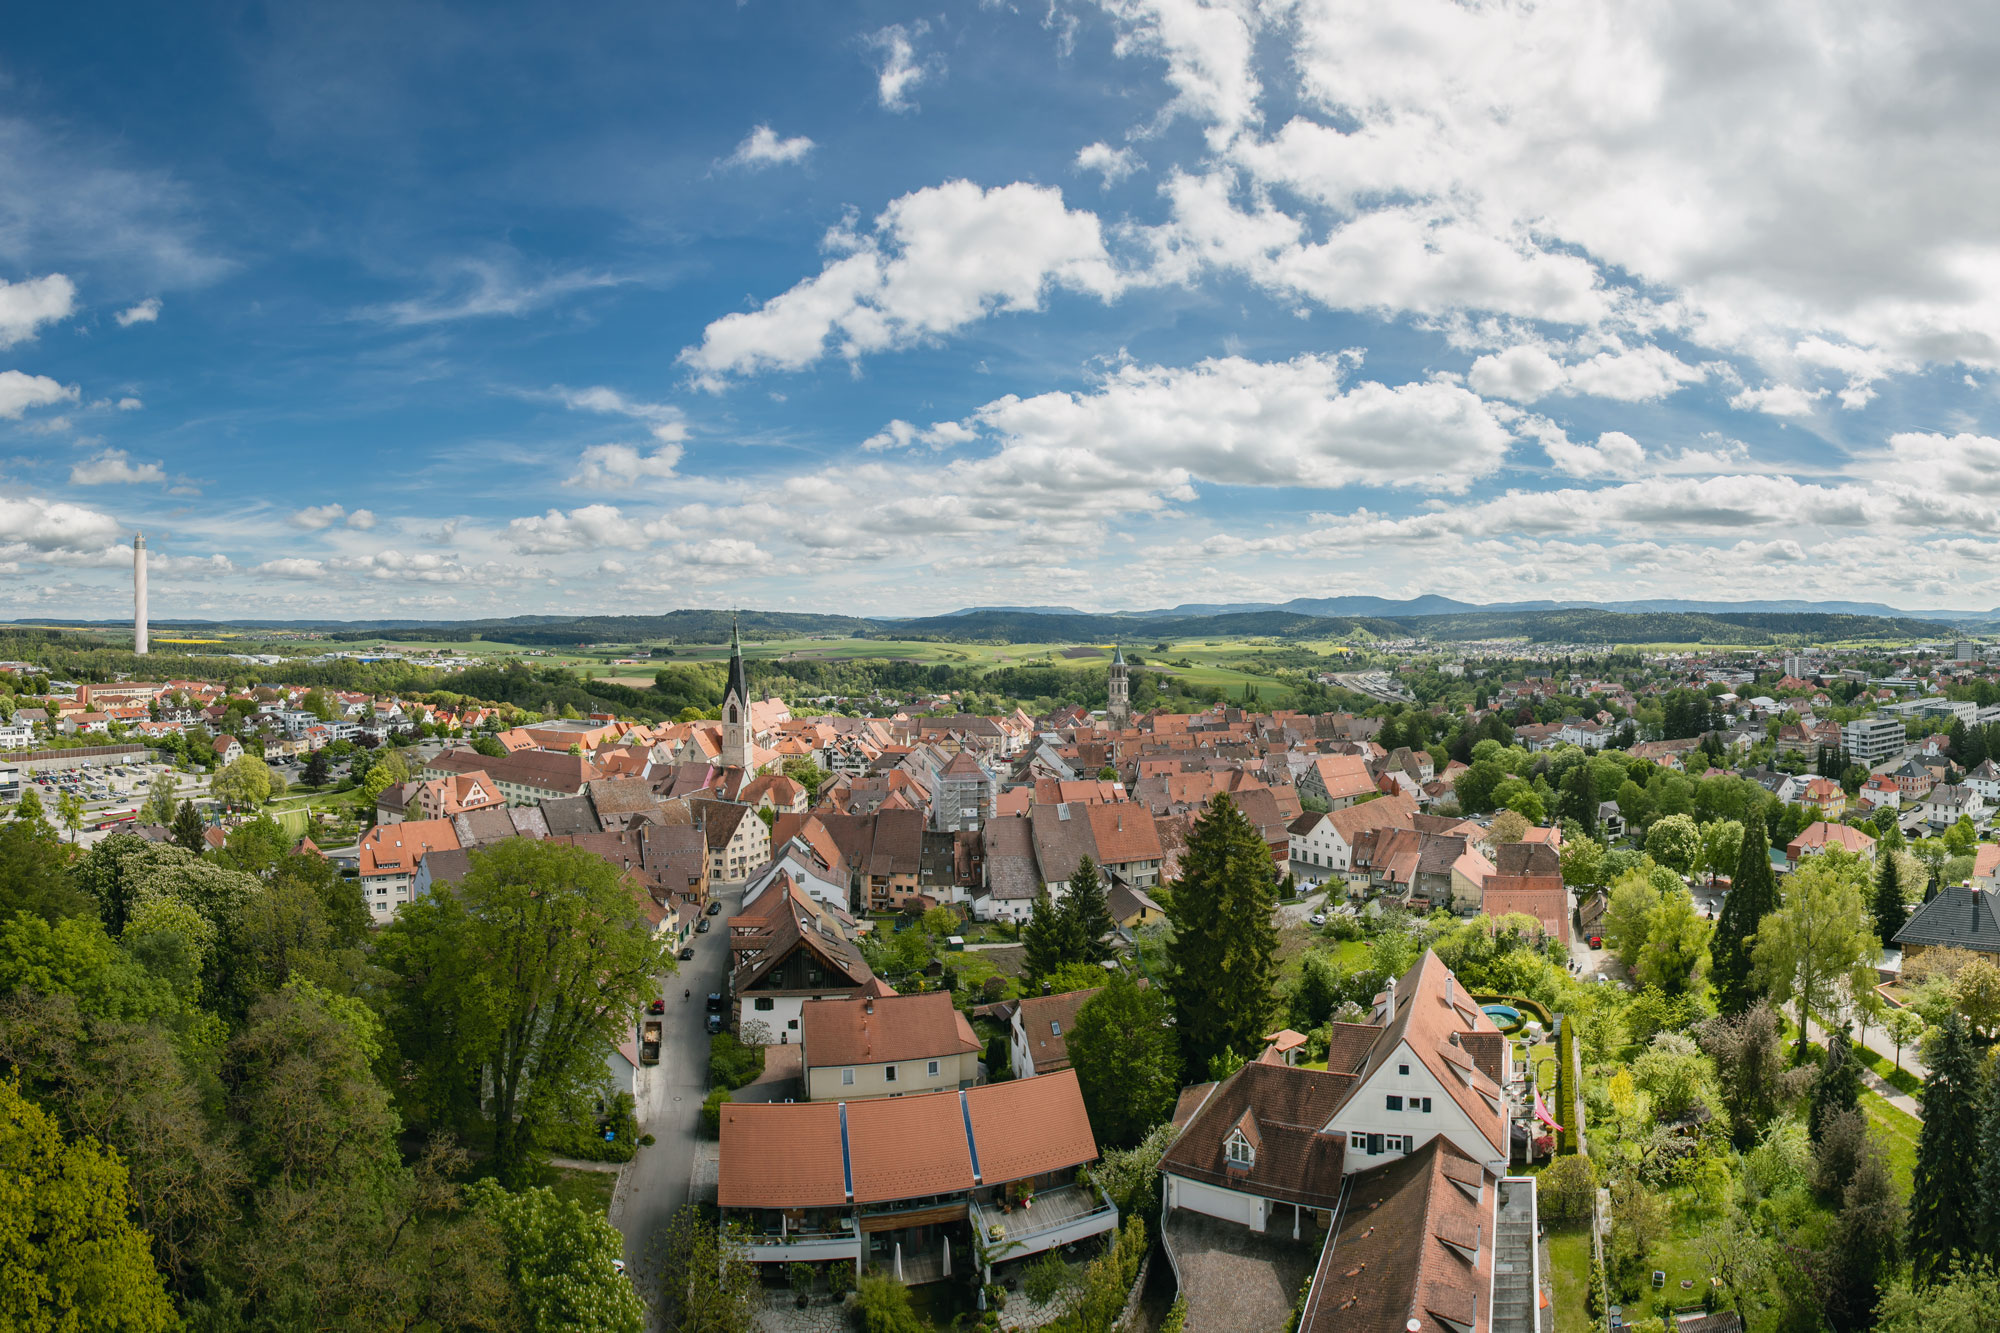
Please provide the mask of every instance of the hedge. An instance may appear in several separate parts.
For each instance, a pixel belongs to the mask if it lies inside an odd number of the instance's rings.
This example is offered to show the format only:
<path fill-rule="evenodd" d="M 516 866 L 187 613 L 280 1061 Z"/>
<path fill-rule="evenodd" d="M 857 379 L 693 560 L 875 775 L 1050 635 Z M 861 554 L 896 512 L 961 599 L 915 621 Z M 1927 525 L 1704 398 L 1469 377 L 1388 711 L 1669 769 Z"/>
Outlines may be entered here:
<path fill-rule="evenodd" d="M 1553 1108 L 1555 1116 L 1564 1127 L 1559 1137 L 1558 1148 L 1560 1152 L 1576 1153 L 1579 1143 L 1575 1095 L 1573 1087 L 1574 1035 L 1575 1024 L 1564 1015 L 1557 1027 L 1557 1107 Z"/>
<path fill-rule="evenodd" d="M 1553 1027 L 1553 1020 L 1549 1011 L 1539 1002 L 1526 997 L 1507 995 L 1474 993 L 1471 998 L 1479 1005 L 1494 1004 L 1510 1005 L 1540 1021 L 1545 1029 Z"/>

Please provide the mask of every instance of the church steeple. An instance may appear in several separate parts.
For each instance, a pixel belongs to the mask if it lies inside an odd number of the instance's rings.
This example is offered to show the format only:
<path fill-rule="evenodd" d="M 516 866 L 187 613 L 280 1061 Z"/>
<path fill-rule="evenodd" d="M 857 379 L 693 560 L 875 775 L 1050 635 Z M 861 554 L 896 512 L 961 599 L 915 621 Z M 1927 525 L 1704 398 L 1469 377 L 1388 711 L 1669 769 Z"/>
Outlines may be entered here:
<path fill-rule="evenodd" d="M 1114 730 L 1124 730 L 1130 725 L 1129 670 L 1122 653 L 1122 645 L 1114 645 L 1114 653 L 1109 669 L 1107 718 Z"/>
<path fill-rule="evenodd" d="M 741 650 L 739 627 L 732 616 L 731 653 L 722 707 L 722 729 L 720 762 L 725 766 L 743 769 L 747 774 L 751 767 L 751 730 L 748 692 Z"/>

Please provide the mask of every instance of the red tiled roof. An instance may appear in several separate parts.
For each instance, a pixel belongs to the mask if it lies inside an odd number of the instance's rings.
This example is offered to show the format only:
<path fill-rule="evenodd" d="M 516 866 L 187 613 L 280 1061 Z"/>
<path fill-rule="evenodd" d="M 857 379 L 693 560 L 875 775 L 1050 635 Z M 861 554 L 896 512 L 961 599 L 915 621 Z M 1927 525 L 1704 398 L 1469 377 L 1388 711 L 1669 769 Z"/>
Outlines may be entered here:
<path fill-rule="evenodd" d="M 965 1131 L 964 1115 L 957 1094 L 945 1093 L 903 1098 L 858 1101 L 845 1104 L 855 1202 L 868 1203 L 971 1190 L 974 1183 L 971 1154 Z"/>
<path fill-rule="evenodd" d="M 931 1058 L 979 1051 L 982 1046 L 947 992 L 940 991 L 880 1000 L 813 999 L 802 1006 L 801 1039 L 808 1067 L 847 1066 Z"/>
<path fill-rule="evenodd" d="M 721 1150 L 723 1166 L 719 1182 L 718 1203 L 725 1208 L 764 1207 L 835 1207 L 846 1203 L 839 1103 L 725 1103 L 721 1109 Z"/>
<path fill-rule="evenodd" d="M 987 1184 L 1005 1183 L 1090 1162 L 1099 1156 L 1074 1070 L 1063 1070 L 1049 1075 L 983 1085 L 964 1092 L 965 1107 L 978 1153 L 982 1181 Z"/>

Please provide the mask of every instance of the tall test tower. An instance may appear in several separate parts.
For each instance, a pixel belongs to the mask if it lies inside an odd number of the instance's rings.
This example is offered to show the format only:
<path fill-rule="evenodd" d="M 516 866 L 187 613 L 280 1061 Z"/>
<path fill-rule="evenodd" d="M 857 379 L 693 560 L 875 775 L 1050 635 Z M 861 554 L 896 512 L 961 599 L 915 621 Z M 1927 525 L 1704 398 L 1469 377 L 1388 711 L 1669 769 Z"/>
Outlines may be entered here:
<path fill-rule="evenodd" d="M 134 614 L 135 654 L 144 655 L 148 653 L 147 552 L 144 535 L 141 531 L 136 536 L 133 546 L 134 558 Z"/>

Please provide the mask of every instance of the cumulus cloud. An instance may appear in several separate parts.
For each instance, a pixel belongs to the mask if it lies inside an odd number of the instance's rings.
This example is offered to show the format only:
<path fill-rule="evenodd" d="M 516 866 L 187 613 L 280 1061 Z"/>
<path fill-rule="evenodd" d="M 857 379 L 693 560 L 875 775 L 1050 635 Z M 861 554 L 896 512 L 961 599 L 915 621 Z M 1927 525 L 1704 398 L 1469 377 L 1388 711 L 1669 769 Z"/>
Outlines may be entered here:
<path fill-rule="evenodd" d="M 1568 396 L 1591 396 L 1629 402 L 1656 400 L 1705 377 L 1705 371 L 1652 344 L 1627 349 L 1622 344 L 1571 364 L 1564 364 L 1543 347 L 1523 344 L 1475 359 L 1467 382 L 1481 393 L 1528 404 L 1556 392 Z"/>
<path fill-rule="evenodd" d="M 623 443 L 587 447 L 580 456 L 575 471 L 562 483 L 566 486 L 601 487 L 622 487 L 645 481 L 665 480 L 676 476 L 676 467 L 684 452 L 679 445 L 664 445 L 647 452 Z"/>
<path fill-rule="evenodd" d="M 660 521 L 649 523 L 628 518 L 617 506 L 594 504 L 567 511 L 549 509 L 544 515 L 515 518 L 508 524 L 507 535 L 515 550 L 522 553 L 551 554 L 604 547 L 641 548 L 657 537 L 671 534 L 674 529 Z"/>
<path fill-rule="evenodd" d="M 130 327 L 136 324 L 157 322 L 162 306 L 161 301 L 156 298 L 148 298 L 120 312 L 115 317 L 116 323 L 121 327 Z"/>
<path fill-rule="evenodd" d="M 43 552 L 99 546 L 118 539 L 121 529 L 119 524 L 111 515 L 66 502 L 52 501 L 33 496 L 11 497 L 0 493 L 0 545 L 15 545 Z"/>
<path fill-rule="evenodd" d="M 261 563 L 252 570 L 253 574 L 275 578 L 297 580 L 316 580 L 326 578 L 329 572 L 324 561 L 305 557 L 283 557 Z"/>
<path fill-rule="evenodd" d="M 1806 389 L 1795 385 L 1776 384 L 1758 388 L 1747 388 L 1731 396 L 1729 402 L 1730 407 L 1745 411 L 1756 411 L 1779 417 L 1798 417 L 1810 415 L 1813 411 L 1815 402 L 1827 393 L 1824 389 Z"/>
<path fill-rule="evenodd" d="M 1107 188 L 1132 175 L 1144 165 L 1131 148 L 1115 149 L 1099 140 L 1078 151 L 1074 165 L 1078 171 L 1096 172 L 1101 176 L 1103 186 Z"/>
<path fill-rule="evenodd" d="M 364 508 L 350 512 L 337 501 L 310 507 L 295 511 L 289 518 L 295 526 L 309 530 L 321 530 L 342 523 L 349 528 L 361 530 L 373 529 L 377 520 L 373 512 Z"/>
<path fill-rule="evenodd" d="M 58 273 L 14 283 L 0 280 L 0 349 L 34 337 L 41 325 L 70 316 L 75 310 L 75 286 L 67 276 Z"/>
<path fill-rule="evenodd" d="M 918 445 L 940 449 L 970 442 L 977 437 L 977 432 L 967 425 L 957 422 L 937 422 L 926 428 L 920 428 L 907 421 L 897 419 L 892 421 L 879 432 L 863 441 L 861 447 L 864 451 L 875 452 L 896 449 L 907 449 Z"/>
<path fill-rule="evenodd" d="M 1644 451 L 1634 438 L 1622 432 L 1608 431 L 1601 434 L 1594 445 L 1569 442 L 1566 433 L 1548 423 L 1545 428 L 1536 432 L 1545 451 L 1556 468 L 1566 475 L 1582 478 L 1603 476 L 1630 477 L 1639 473 L 1646 461 Z"/>
<path fill-rule="evenodd" d="M 727 375 L 803 368 L 822 358 L 829 340 L 848 358 L 946 335 L 993 312 L 1038 310 L 1051 289 L 1075 290 L 1109 302 L 1128 281 L 1111 262 L 1096 215 L 1064 207 L 1060 189 L 1018 183 L 986 189 L 967 181 L 954 181 L 903 196 L 888 205 L 868 233 L 837 227 L 826 240 L 832 254 L 821 273 L 751 311 L 732 314 L 708 324 L 700 343 L 680 355 L 705 387 L 718 389 Z"/>
<path fill-rule="evenodd" d="M 591 386 L 578 390 L 558 385 L 550 392 L 570 410 L 625 417 L 644 423 L 655 438 L 665 444 L 683 441 L 688 433 L 683 411 L 674 405 L 633 399 L 607 386 Z"/>
<path fill-rule="evenodd" d="M 159 462 L 133 464 L 125 451 L 107 447 L 88 459 L 73 465 L 69 477 L 70 484 L 80 486 L 115 484 L 160 483 L 166 480 L 164 469 Z"/>
<path fill-rule="evenodd" d="M 29 375 L 17 370 L 0 371 L 0 418 L 18 420 L 27 410 L 78 400 L 78 389 L 73 386 L 65 386 L 46 376 Z"/>
<path fill-rule="evenodd" d="M 756 170 L 775 165 L 787 165 L 803 161 L 816 145 L 812 139 L 803 135 L 783 139 L 766 124 L 758 124 L 725 161 L 724 165 Z"/>
<path fill-rule="evenodd" d="M 943 57 L 932 55 L 919 61 L 914 44 L 928 34 L 929 24 L 921 19 L 910 25 L 890 25 L 870 34 L 864 39 L 867 46 L 878 54 L 880 62 L 877 70 L 879 103 L 885 109 L 902 113 L 916 108 L 908 93 L 926 80 L 944 71 Z"/>

